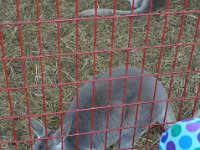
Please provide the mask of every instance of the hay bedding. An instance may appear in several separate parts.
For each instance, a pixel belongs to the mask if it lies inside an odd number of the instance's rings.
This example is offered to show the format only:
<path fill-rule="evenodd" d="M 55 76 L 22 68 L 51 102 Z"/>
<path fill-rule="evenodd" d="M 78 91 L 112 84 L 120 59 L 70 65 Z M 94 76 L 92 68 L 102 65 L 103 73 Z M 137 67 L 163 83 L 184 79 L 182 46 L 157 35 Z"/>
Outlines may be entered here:
<path fill-rule="evenodd" d="M 79 39 L 78 52 L 92 52 L 94 48 L 94 39 L 96 38 L 96 50 L 102 50 L 102 52 L 96 54 L 96 72 L 98 73 L 109 68 L 110 58 L 110 53 L 103 51 L 111 49 L 112 39 L 112 20 L 108 19 L 97 20 L 96 37 L 94 37 L 94 21 L 79 21 L 78 35 Z M 40 63 L 39 59 L 29 58 L 25 60 L 25 68 L 22 68 L 22 60 L 10 60 L 6 62 L 7 71 L 9 79 L 9 87 L 15 88 L 24 86 L 22 69 L 26 70 L 26 85 L 33 86 L 41 85 L 42 81 Z M 59 87 L 54 86 L 52 87 L 46 87 L 43 94 L 41 88 L 32 88 L 27 90 L 30 109 L 30 113 L 43 113 L 43 99 L 45 94 L 47 112 L 52 112 L 59 111 Z M 2 26 L 5 57 L 12 58 L 17 58 L 21 57 L 18 28 L 17 26 Z M 57 34 L 57 23 L 40 24 L 40 31 L 42 42 L 42 49 L 43 55 L 47 55 L 56 54 L 58 49 Z M 39 56 L 39 52 L 38 29 L 36 24 L 21 26 L 23 42 L 24 56 Z M 60 23 L 60 48 L 62 54 L 70 53 L 74 53 L 76 49 L 76 31 L 75 27 L 76 23 L 72 21 Z M 119 49 L 126 48 L 129 35 L 129 27 L 130 23 L 128 18 L 115 20 L 114 39 L 114 49 Z M 165 20 L 165 15 L 151 17 L 148 40 L 148 45 L 162 45 L 161 39 Z M 133 20 L 132 26 L 133 32 L 131 40 L 131 47 L 136 47 L 143 46 L 146 35 L 147 21 L 147 17 L 141 17 Z M 44 78 L 44 84 L 58 83 L 58 78 L 59 74 L 58 67 L 59 65 L 56 57 L 46 57 L 42 59 Z M 193 13 L 185 15 L 182 34 L 180 43 L 185 44 L 193 42 L 196 27 L 198 18 L 198 14 Z M 76 59 L 75 55 L 61 57 L 62 72 L 61 73 L 63 82 L 72 82 L 76 80 Z M 177 43 L 180 26 L 181 15 L 169 15 L 164 44 L 175 44 Z M 27 113 L 25 90 L 14 90 L 10 92 L 11 96 L 14 115 L 26 115 Z M 14 0 L 2 0 L 0 3 L 0 22 L 16 22 L 16 8 Z M 19 3 L 21 21 L 35 21 L 37 17 L 36 13 L 35 0 L 21 0 Z M 79 80 L 84 80 L 93 73 L 93 54 L 79 55 Z M 191 46 L 180 46 L 178 51 L 177 60 L 175 71 L 186 71 L 187 69 L 191 53 Z M 52 0 L 43 0 L 40 4 L 40 16 L 41 20 L 56 19 L 56 2 Z M 161 62 L 161 72 L 171 72 L 173 65 L 176 49 L 176 47 L 163 48 L 163 54 Z M 159 57 L 159 49 L 154 48 L 146 50 L 147 54 L 144 68 L 156 74 L 158 68 L 157 64 Z M 174 76 L 173 84 L 170 99 L 181 98 L 184 88 L 186 74 L 179 74 Z M 197 92 L 200 79 L 200 72 L 189 74 L 188 82 L 185 97 L 194 97 Z M 30 138 L 26 119 L 15 119 L 15 125 L 17 140 L 26 140 Z M 60 0 L 60 9 L 61 19 L 74 17 L 75 13 L 75 5 L 74 1 Z M 0 141 L 13 141 L 11 120 L 0 120 Z M 0 118 L 10 116 L 10 112 L 8 100 L 8 92 L 0 90 Z M 62 98 L 64 111 L 75 94 L 76 85 L 64 85 Z M 143 56 L 143 49 L 130 51 L 129 65 L 141 67 Z M 180 119 L 191 116 L 192 108 L 193 110 L 194 99 L 184 101 Z M 118 66 L 125 63 L 127 53 L 124 51 L 116 51 L 113 55 L 113 66 Z M 191 70 L 200 70 L 200 46 L 196 45 L 191 65 Z M 158 138 L 161 131 L 159 127 L 153 127 L 149 136 L 148 144 L 153 145 L 158 143 Z M 48 116 L 48 126 L 56 129 L 59 125 L 59 115 L 52 115 Z M 171 2 L 170 12 L 183 10 L 184 5 L 183 1 L 173 0 Z M 3 63 L 1 59 L 0 64 L 0 85 L 1 89 L 6 87 Z M 200 8 L 199 0 L 189 0 L 187 10 L 196 10 Z M 92 8 L 93 3 L 89 1 L 79 3 L 79 9 L 83 10 L 87 8 Z M 169 88 L 170 76 L 160 76 L 160 79 L 168 90 Z M 107 0 L 98 2 L 100 7 L 112 8 L 112 2 Z M 28 149 L 29 143 L 19 143 L 18 146 L 20 150 Z M 117 5 L 118 8 L 128 9 L 128 3 L 118 2 Z M 145 145 L 146 141 L 145 134 L 138 143 L 138 146 Z M 181 102 L 175 101 L 173 105 L 175 112 L 177 112 Z M 14 145 L 2 145 L 2 149 L 14 149 Z M 200 42 L 200 33 L 197 38 L 197 42 Z M 164 11 L 165 7 L 159 9 L 159 11 Z M 3 53 L 0 53 L 1 58 Z M 152 147 L 151 149 L 157 149 Z"/>

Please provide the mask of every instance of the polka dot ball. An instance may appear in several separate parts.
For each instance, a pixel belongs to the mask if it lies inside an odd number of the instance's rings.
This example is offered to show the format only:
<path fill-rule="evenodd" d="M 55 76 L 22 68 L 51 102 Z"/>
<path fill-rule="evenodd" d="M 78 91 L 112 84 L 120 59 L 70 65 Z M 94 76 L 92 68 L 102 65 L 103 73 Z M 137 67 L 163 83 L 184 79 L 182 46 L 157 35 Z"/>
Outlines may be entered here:
<path fill-rule="evenodd" d="M 163 133 L 160 138 L 159 150 L 200 150 L 200 118 L 190 118 L 178 122 L 172 126 Z"/>

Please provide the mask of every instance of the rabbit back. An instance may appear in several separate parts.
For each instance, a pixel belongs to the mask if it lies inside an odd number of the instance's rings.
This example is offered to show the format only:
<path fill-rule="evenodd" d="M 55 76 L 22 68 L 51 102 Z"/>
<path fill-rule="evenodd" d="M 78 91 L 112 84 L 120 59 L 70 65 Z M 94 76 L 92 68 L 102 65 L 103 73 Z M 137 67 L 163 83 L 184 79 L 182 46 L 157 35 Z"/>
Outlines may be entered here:
<path fill-rule="evenodd" d="M 75 97 L 69 110 L 82 109 L 89 109 L 83 111 L 67 113 L 65 120 L 66 122 L 71 116 L 72 120 L 72 125 L 69 134 L 75 134 L 77 130 L 76 129 L 76 123 L 78 123 L 78 132 L 80 133 L 78 142 L 80 146 L 79 149 L 86 149 L 90 147 L 91 138 L 91 134 L 81 134 L 87 132 L 93 132 L 92 138 L 92 147 L 95 149 L 104 149 L 107 120 L 108 118 L 108 124 L 107 128 L 110 132 L 107 132 L 107 141 L 106 148 L 113 144 L 117 142 L 119 138 L 119 130 L 114 130 L 120 128 L 123 108 L 118 105 L 122 105 L 125 97 L 124 115 L 123 118 L 123 123 L 122 127 L 137 126 L 144 126 L 150 123 L 160 122 L 163 119 L 166 107 L 166 102 L 155 102 L 157 100 L 167 100 L 167 95 L 165 90 L 160 81 L 158 81 L 155 97 L 154 95 L 156 80 L 153 76 L 142 76 L 142 84 L 140 95 L 139 93 L 140 89 L 141 73 L 140 69 L 129 66 L 128 68 L 127 75 L 132 77 L 126 79 L 126 68 L 124 67 L 112 68 L 112 76 L 113 80 L 111 82 L 109 91 L 109 79 L 110 74 L 109 71 L 98 74 L 95 79 L 95 83 L 94 100 L 93 97 L 93 83 L 91 82 L 84 84 L 82 88 L 80 89 L 78 99 L 78 108 L 76 105 L 76 99 Z M 126 142 L 121 144 L 130 146 L 132 138 L 134 132 L 134 128 L 122 130 L 122 138 L 123 136 Z M 147 127 L 143 127 L 136 130 L 135 143 L 141 135 L 146 131 Z M 68 138 L 69 143 L 75 146 L 76 139 L 75 135 Z M 138 113 L 136 125 L 135 122 L 136 115 L 137 105 L 138 107 Z M 92 106 L 100 108 L 91 110 Z M 146 103 L 151 101 L 154 101 L 154 106 L 153 103 Z M 78 112 L 78 119 L 76 119 L 76 115 Z M 107 115 L 109 110 L 109 118 Z M 144 74 L 148 74 L 146 71 Z M 140 101 L 143 104 L 139 104 Z M 91 115 L 93 110 L 93 116 Z M 151 118 L 151 113 L 153 117 Z"/>

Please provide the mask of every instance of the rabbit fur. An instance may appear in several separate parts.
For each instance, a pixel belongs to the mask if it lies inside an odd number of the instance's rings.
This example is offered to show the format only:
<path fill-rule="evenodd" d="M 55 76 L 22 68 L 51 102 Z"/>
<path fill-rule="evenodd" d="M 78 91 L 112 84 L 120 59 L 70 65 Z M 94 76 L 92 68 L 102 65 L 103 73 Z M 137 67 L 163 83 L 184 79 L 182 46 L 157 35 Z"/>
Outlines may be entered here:
<path fill-rule="evenodd" d="M 134 4 L 134 8 L 133 13 L 135 14 L 139 14 L 148 13 L 150 9 L 150 6 L 151 0 L 122 0 L 125 1 L 129 2 L 130 6 L 130 10 L 116 10 L 116 15 L 128 15 L 132 14 L 131 7 L 132 9 L 133 2 Z M 114 9 L 108 9 L 102 8 L 98 8 L 97 11 L 97 16 L 110 16 L 114 14 Z M 95 9 L 89 9 L 82 11 L 79 13 L 79 17 L 83 17 L 94 16 L 95 14 Z M 164 4 L 165 0 L 152 0 L 152 10 L 156 10 L 159 7 Z"/>
<path fill-rule="evenodd" d="M 158 100 L 167 100 L 167 95 L 165 89 L 160 81 L 157 82 L 157 88 L 154 100 L 154 95 L 156 80 L 153 76 L 143 76 L 140 97 L 139 101 L 143 103 L 138 105 L 138 115 L 136 125 L 135 122 L 137 104 L 124 106 L 123 128 L 134 126 L 143 126 L 139 128 L 134 128 L 122 129 L 121 138 L 121 142 L 119 143 L 119 130 L 111 130 L 114 129 L 120 128 L 122 113 L 122 107 L 110 107 L 110 113 L 108 121 L 108 126 L 107 141 L 106 147 L 109 147 L 114 144 L 118 143 L 120 144 L 120 148 L 131 148 L 134 131 L 135 131 L 134 145 L 145 132 L 147 130 L 150 123 L 163 123 L 167 104 L 167 101 L 155 102 Z M 90 140 L 91 134 L 81 134 L 81 133 L 102 130 L 106 130 L 106 119 L 108 108 L 102 108 L 100 109 L 94 109 L 94 125 L 93 130 L 91 125 L 92 117 L 92 110 L 82 111 L 78 112 L 78 132 L 82 135 L 78 135 L 78 145 L 76 143 L 76 136 L 68 136 L 66 135 L 76 134 L 76 112 L 69 112 L 65 115 L 63 128 L 64 140 L 64 150 L 75 150 L 77 146 L 78 146 L 78 150 L 90 150 Z M 125 79 L 126 73 L 126 67 L 122 66 L 120 67 L 112 68 L 112 75 L 111 77 L 117 79 L 111 81 L 110 96 L 110 106 L 115 106 L 123 104 L 124 94 L 124 84 L 126 79 L 125 104 L 132 104 L 138 102 L 141 78 L 141 70 L 137 68 L 129 66 L 128 68 L 127 75 L 133 77 Z M 98 107 L 109 106 L 108 100 L 109 90 L 109 71 L 107 71 L 96 75 L 95 82 L 95 86 L 94 107 Z M 78 109 L 86 109 L 92 107 L 93 87 L 92 81 L 83 85 L 79 92 Z M 103 150 L 105 143 L 105 131 L 103 132 L 97 132 L 92 135 L 92 150 Z M 32 118 L 31 121 L 31 125 L 34 132 L 37 136 L 39 138 L 45 137 L 45 127 L 38 121 Z M 48 139 L 48 150 L 61 150 L 62 142 L 60 138 L 53 139 Z M 166 117 L 166 122 L 177 122 L 170 103 L 169 102 Z M 33 150 L 46 150 L 46 144 L 45 140 L 37 140 L 33 145 Z M 61 129 L 54 131 L 48 128 L 48 136 L 61 136 Z M 70 106 L 69 110 L 76 110 L 76 98 L 74 98 Z M 154 108 L 152 105 L 153 103 L 145 103 L 145 102 L 154 101 Z M 151 111 L 153 111 L 152 116 L 153 116 L 151 121 Z M 148 72 L 144 72 L 144 74 L 148 74 Z M 93 79 L 91 76 L 89 80 Z"/>

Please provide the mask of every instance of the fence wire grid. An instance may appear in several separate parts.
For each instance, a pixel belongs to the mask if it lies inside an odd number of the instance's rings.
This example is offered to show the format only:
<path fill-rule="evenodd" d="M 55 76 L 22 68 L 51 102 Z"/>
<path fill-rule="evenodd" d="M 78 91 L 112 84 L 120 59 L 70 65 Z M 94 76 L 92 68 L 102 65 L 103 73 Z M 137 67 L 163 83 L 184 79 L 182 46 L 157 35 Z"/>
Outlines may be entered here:
<path fill-rule="evenodd" d="M 63 119 L 63 114 L 76 111 L 77 133 L 69 136 L 76 136 L 76 146 L 79 142 L 79 136 L 85 134 L 90 134 L 92 143 L 92 135 L 103 132 L 107 133 L 113 130 L 121 130 L 125 128 L 121 127 L 117 129 L 107 129 L 98 131 L 91 129 L 91 132 L 79 133 L 78 114 L 88 110 L 93 111 L 104 108 L 109 109 L 113 107 L 124 107 L 124 104 L 110 106 L 93 107 L 68 111 L 68 109 L 74 96 L 77 104 L 79 103 L 79 91 L 83 84 L 90 82 L 93 83 L 93 90 L 87 92 L 92 92 L 95 96 L 95 80 L 88 79 L 88 77 L 96 77 L 97 74 L 108 70 L 110 74 L 109 84 L 110 82 L 119 78 L 112 78 L 112 69 L 123 65 L 127 68 L 130 65 L 141 69 L 141 75 L 138 77 L 149 76 L 153 76 L 158 80 L 162 82 L 167 91 L 168 97 L 167 101 L 171 103 L 177 120 L 188 118 L 193 116 L 194 111 L 200 107 L 200 59 L 200 4 L 198 0 L 166 0 L 164 5 L 155 10 L 145 14 L 133 14 L 122 16 L 117 16 L 115 10 L 113 16 L 104 16 L 78 17 L 79 12 L 91 8 L 131 9 L 127 2 L 115 0 L 92 1 L 86 0 L 82 1 L 58 0 L 0 0 L 0 85 L 0 150 L 20 150 L 33 149 L 34 135 L 30 125 L 30 117 L 35 118 L 43 123 L 46 128 L 57 129 L 62 125 Z M 149 123 L 147 131 L 132 148 L 139 149 L 158 149 L 159 137 L 164 130 L 163 126 L 169 123 L 165 122 L 161 124 Z M 113 144 L 108 150 L 121 149 Z M 142 102 L 139 101 L 133 105 L 142 105 Z M 87 123 L 94 127 L 94 121 Z M 140 128 L 135 125 L 126 128 Z M 143 72 L 147 70 L 150 74 L 144 75 Z M 53 138 L 55 137 L 46 137 L 37 140 Z M 123 78 L 133 78 L 128 75 Z M 93 98 L 91 104 L 96 100 Z M 148 102 L 154 104 L 154 102 Z"/>

